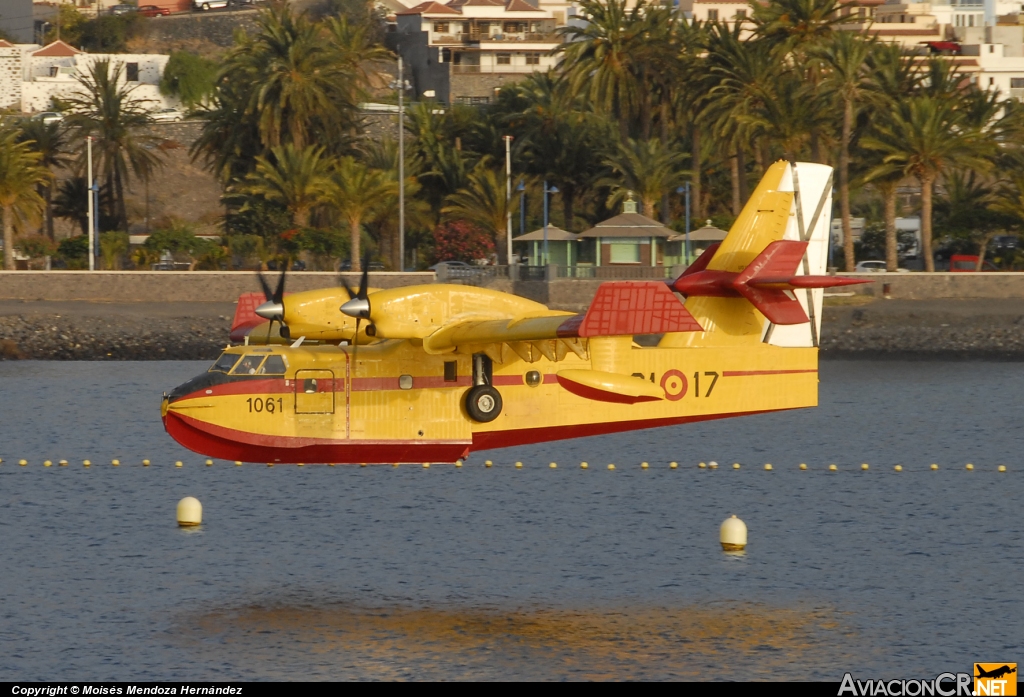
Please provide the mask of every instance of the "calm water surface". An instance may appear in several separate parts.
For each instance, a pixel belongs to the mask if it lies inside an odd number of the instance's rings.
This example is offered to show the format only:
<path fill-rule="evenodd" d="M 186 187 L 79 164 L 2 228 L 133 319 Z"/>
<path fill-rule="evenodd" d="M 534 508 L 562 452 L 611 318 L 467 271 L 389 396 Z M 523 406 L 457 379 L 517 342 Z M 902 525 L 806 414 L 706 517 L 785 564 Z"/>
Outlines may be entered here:
<path fill-rule="evenodd" d="M 1019 507 L 1024 491 L 1021 418 L 1024 366 L 1005 363 L 824 363 L 819 409 L 473 454 L 464 468 L 235 466 L 220 461 L 211 467 L 167 438 L 159 421 L 159 394 L 206 368 L 200 363 L 20 363 L 0 365 L 0 680 L 207 679 L 446 679 L 557 678 L 838 679 L 849 669 L 859 677 L 929 677 L 946 670 L 966 670 L 973 661 L 1024 661 L 1024 525 Z M 751 542 L 744 556 L 725 555 L 717 544 L 718 524 L 733 512 L 747 521 Z M 175 527 L 175 504 L 189 494 L 204 504 L 204 525 L 192 531 Z M 714 458 L 722 468 L 700 472 L 694 464 Z M 42 460 L 63 458 L 72 466 L 43 468 Z"/>

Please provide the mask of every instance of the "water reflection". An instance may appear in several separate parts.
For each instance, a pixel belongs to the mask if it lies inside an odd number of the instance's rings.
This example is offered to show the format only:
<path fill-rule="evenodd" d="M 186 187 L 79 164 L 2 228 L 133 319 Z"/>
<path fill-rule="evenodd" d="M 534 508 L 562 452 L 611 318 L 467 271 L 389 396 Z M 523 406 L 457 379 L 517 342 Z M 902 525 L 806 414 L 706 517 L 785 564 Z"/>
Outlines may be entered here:
<path fill-rule="evenodd" d="M 756 603 L 726 603 L 681 607 L 611 607 L 595 611 L 540 608 L 514 610 L 450 608 L 446 609 L 393 606 L 365 607 L 350 603 L 336 602 L 317 605 L 255 605 L 211 611 L 183 618 L 174 632 L 183 642 L 205 644 L 204 650 L 246 656 L 253 662 L 272 658 L 280 651 L 304 655 L 318 678 L 425 679 L 479 679 L 484 678 L 621 680 L 669 678 L 692 679 L 811 677 L 816 666 L 825 667 L 837 658 L 834 646 L 849 643 L 851 633 L 833 607 L 789 608 Z"/>

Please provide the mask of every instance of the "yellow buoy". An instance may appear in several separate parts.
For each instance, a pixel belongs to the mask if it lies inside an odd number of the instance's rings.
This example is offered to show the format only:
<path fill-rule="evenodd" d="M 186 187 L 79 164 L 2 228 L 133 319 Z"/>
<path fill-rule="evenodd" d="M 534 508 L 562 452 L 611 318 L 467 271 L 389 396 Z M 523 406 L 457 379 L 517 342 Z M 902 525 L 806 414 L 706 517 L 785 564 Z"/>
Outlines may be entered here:
<path fill-rule="evenodd" d="M 176 461 L 175 463 L 175 467 L 179 468 L 183 467 L 183 462 L 181 461 Z"/>
<path fill-rule="evenodd" d="M 146 467 L 150 466 L 150 460 L 146 459 L 145 458 L 142 462 L 142 464 L 145 468 Z"/>
<path fill-rule="evenodd" d="M 828 469 L 830 470 L 828 471 L 837 471 L 838 467 L 834 464 L 830 464 Z"/>
<path fill-rule="evenodd" d="M 770 463 L 766 463 L 764 467 L 765 471 L 772 471 L 772 466 Z"/>
<path fill-rule="evenodd" d="M 698 468 L 703 469 L 707 468 L 707 464 L 703 462 L 701 462 L 698 464 Z"/>
<path fill-rule="evenodd" d="M 178 525 L 182 527 L 200 526 L 202 519 L 202 506 L 198 499 L 190 496 L 180 500 L 177 506 L 177 517 Z"/>
<path fill-rule="evenodd" d="M 898 464 L 894 466 L 894 471 L 899 472 L 901 472 L 903 468 L 902 467 L 902 466 Z"/>
<path fill-rule="evenodd" d="M 111 461 L 112 466 L 116 466 L 115 467 L 120 465 L 120 463 L 118 459 L 115 459 Z"/>
<path fill-rule="evenodd" d="M 741 467 L 740 463 L 733 463 L 732 468 L 735 470 L 739 470 Z"/>
<path fill-rule="evenodd" d="M 492 461 L 488 460 L 486 460 L 484 464 L 485 464 L 485 467 L 489 468 L 493 465 Z"/>
<path fill-rule="evenodd" d="M 518 460 L 515 464 L 516 469 L 517 468 L 521 468 L 523 467 L 523 463 L 519 461 Z"/>
<path fill-rule="evenodd" d="M 393 463 L 393 467 L 397 467 L 401 464 L 396 462 L 397 463 Z M 330 466 L 334 466 L 333 462 Z"/>
<path fill-rule="evenodd" d="M 585 462 L 581 462 L 581 469 L 588 469 L 588 463 L 584 461 Z"/>
<path fill-rule="evenodd" d="M 799 469 L 802 470 L 807 470 L 808 468 L 809 467 L 805 464 L 807 463 L 802 463 L 799 465 Z"/>
<path fill-rule="evenodd" d="M 646 462 L 642 462 L 641 464 L 641 468 L 645 470 L 649 468 L 649 464 Z"/>
<path fill-rule="evenodd" d="M 46 467 L 50 467 L 52 466 L 52 462 L 48 460 L 47 460 L 43 462 L 45 468 Z"/>
<path fill-rule="evenodd" d="M 935 471 L 939 469 L 939 467 L 937 464 L 933 463 L 930 467 L 931 470 Z"/>
<path fill-rule="evenodd" d="M 243 465 L 242 461 L 235 461 L 235 466 L 241 466 Z"/>
<path fill-rule="evenodd" d="M 967 465 L 966 463 L 965 469 L 968 471 L 973 471 L 974 467 L 973 464 L 969 463 Z"/>
<path fill-rule="evenodd" d="M 296 463 L 297 466 L 300 467 L 304 466 L 304 463 Z"/>
<path fill-rule="evenodd" d="M 367 463 L 360 463 L 360 467 L 366 467 L 367 465 Z"/>
<path fill-rule="evenodd" d="M 720 527 L 720 542 L 724 551 L 729 552 L 736 552 L 743 551 L 747 543 L 747 528 L 744 522 L 736 516 L 732 515 L 723 522 Z"/>
<path fill-rule="evenodd" d="M 463 463 L 462 462 L 461 458 L 460 460 L 455 461 L 455 465 L 457 468 L 461 468 Z"/>
<path fill-rule="evenodd" d="M 609 464 L 607 468 L 609 470 L 615 470 L 615 465 L 613 464 Z"/>
<path fill-rule="evenodd" d="M 998 468 L 998 472 L 1006 472 L 1007 470 L 1006 466 L 1004 465 L 999 465 Z"/>
<path fill-rule="evenodd" d="M 28 462 L 24 459 L 20 459 L 22 460 L 19 460 L 19 465 L 23 467 L 27 466 Z"/>
<path fill-rule="evenodd" d="M 869 464 L 867 463 L 863 463 L 861 466 L 861 470 L 864 471 L 870 470 L 869 469 Z"/>
<path fill-rule="evenodd" d="M 423 468 L 428 468 L 430 467 L 430 463 L 429 462 L 425 462 L 421 464 Z"/>
<path fill-rule="evenodd" d="M 549 463 L 549 469 L 553 469 L 557 468 L 557 464 L 554 462 Z"/>
<path fill-rule="evenodd" d="M 267 464 L 268 467 L 273 467 L 273 463 L 269 462 Z"/>
<path fill-rule="evenodd" d="M 674 461 L 672 462 L 670 462 L 669 465 L 670 469 L 677 469 L 678 467 L 678 463 Z"/>
<path fill-rule="evenodd" d="M 207 459 L 205 462 L 206 466 L 209 466 L 207 467 L 213 466 L 214 463 L 212 459 Z"/>
<path fill-rule="evenodd" d="M 84 460 L 83 462 L 83 466 L 87 468 L 91 466 L 91 462 L 88 460 Z"/>
<path fill-rule="evenodd" d="M 64 467 L 68 466 L 68 461 L 63 459 L 59 461 L 59 466 Z"/>

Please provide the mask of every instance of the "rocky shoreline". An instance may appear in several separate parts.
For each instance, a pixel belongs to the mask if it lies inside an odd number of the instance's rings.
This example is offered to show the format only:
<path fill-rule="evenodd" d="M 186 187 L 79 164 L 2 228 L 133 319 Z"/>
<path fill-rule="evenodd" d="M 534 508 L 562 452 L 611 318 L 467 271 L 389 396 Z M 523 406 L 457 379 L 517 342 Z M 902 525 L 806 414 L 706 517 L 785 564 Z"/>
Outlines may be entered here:
<path fill-rule="evenodd" d="M 213 360 L 225 346 L 235 306 L 229 303 L 73 303 L 4 301 L 0 303 L 0 360 Z M 987 360 L 1024 361 L 1024 301 L 1004 300 L 911 301 L 861 298 L 824 308 L 821 359 L 916 360 Z"/>

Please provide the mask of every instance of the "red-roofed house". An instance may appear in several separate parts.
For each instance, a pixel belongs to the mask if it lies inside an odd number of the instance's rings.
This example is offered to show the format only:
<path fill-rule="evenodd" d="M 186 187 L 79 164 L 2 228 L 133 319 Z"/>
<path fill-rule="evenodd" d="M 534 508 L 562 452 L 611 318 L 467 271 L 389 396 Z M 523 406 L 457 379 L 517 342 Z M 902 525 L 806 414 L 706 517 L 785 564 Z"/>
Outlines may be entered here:
<path fill-rule="evenodd" d="M 526 0 L 452 0 L 445 4 L 434 1 L 424 2 L 396 15 L 397 31 L 388 36 L 389 46 L 400 51 L 411 73 L 415 99 L 432 98 L 442 102 L 482 103 L 490 101 L 502 84 L 520 80 L 529 73 L 549 70 L 559 59 L 549 53 L 561 43 L 556 31 L 557 21 L 552 11 L 540 9 Z"/>

